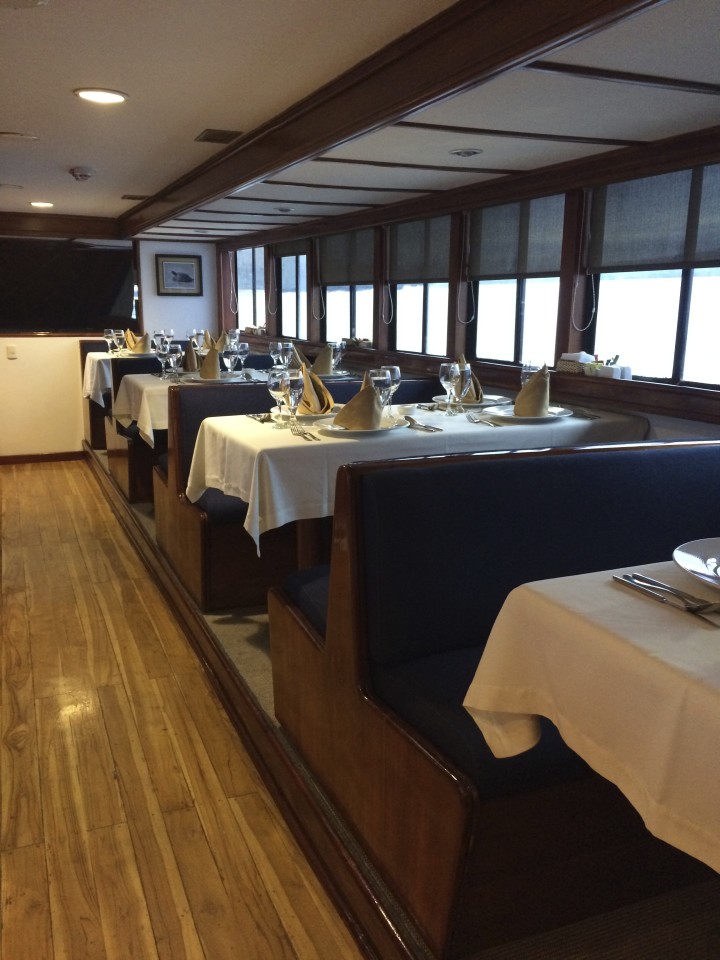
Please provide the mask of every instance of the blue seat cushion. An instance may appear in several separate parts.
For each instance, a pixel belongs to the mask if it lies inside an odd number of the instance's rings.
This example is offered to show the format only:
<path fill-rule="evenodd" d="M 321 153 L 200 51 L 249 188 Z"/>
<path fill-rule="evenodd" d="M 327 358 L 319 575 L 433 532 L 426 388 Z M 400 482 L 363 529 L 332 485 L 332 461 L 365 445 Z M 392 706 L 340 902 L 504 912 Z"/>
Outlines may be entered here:
<path fill-rule="evenodd" d="M 156 464 L 165 476 L 166 478 L 168 474 L 168 454 L 166 450 L 159 456 Z"/>
<path fill-rule="evenodd" d="M 389 666 L 374 666 L 371 678 L 375 696 L 421 734 L 457 767 L 473 780 L 482 798 L 491 798 L 531 790 L 587 774 L 587 765 L 563 741 L 554 725 L 546 718 L 541 719 L 542 736 L 538 744 L 523 754 L 507 758 L 494 757 L 475 722 L 462 704 L 482 653 L 482 647 L 468 647 L 444 652 Z"/>
<path fill-rule="evenodd" d="M 216 489 L 208 488 L 196 502 L 197 506 L 207 513 L 211 523 L 243 523 L 247 514 L 248 504 L 238 497 L 227 495 Z"/>
<path fill-rule="evenodd" d="M 294 572 L 284 581 L 283 586 L 295 606 L 301 610 L 316 630 L 324 637 L 326 629 L 329 581 L 329 565 L 321 565 Z"/>

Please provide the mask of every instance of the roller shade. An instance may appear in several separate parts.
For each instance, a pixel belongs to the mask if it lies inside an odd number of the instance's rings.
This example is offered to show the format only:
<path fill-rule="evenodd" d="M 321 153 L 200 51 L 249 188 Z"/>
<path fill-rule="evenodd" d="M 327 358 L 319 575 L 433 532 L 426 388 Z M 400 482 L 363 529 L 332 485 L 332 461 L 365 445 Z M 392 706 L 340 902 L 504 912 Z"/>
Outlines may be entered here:
<path fill-rule="evenodd" d="M 720 259 L 720 165 L 681 171 L 607 185 L 593 191 L 591 234 L 588 268 L 592 273 L 652 267 L 688 267 Z"/>
<path fill-rule="evenodd" d="M 369 229 L 319 238 L 319 274 L 321 284 L 325 286 L 359 284 L 372 284 L 374 277 L 374 230 Z"/>
<path fill-rule="evenodd" d="M 450 216 L 445 216 L 430 219 L 392 225 L 390 229 L 390 282 L 447 282 L 449 272 Z"/>
<path fill-rule="evenodd" d="M 559 273 L 561 260 L 564 212 L 564 195 L 556 195 L 476 210 L 471 213 L 469 235 L 469 271 L 472 278 L 496 278 Z"/>
<path fill-rule="evenodd" d="M 280 258 L 290 256 L 306 255 L 308 252 L 308 241 L 305 239 L 289 241 L 279 243 L 274 245 L 273 250 L 276 257 Z"/>

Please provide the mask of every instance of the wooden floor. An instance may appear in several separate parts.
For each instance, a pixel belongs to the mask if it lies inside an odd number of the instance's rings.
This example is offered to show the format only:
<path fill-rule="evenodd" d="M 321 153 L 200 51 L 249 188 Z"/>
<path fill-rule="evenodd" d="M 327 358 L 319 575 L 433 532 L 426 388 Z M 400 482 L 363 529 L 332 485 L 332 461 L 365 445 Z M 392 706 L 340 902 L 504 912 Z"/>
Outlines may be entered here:
<path fill-rule="evenodd" d="M 361 960 L 360 952 L 291 837 L 162 596 L 133 551 L 83 461 L 0 466 L 2 553 L 2 707 L 0 890 L 2 909 L 1 960 L 156 960 Z"/>

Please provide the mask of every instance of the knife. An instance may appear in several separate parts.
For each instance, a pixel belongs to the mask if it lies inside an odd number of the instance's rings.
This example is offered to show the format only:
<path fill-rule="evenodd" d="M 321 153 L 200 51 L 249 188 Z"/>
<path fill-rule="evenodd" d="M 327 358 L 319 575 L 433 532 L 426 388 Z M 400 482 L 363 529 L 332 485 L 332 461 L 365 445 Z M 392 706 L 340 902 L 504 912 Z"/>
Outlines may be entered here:
<path fill-rule="evenodd" d="M 714 621 L 700 612 L 689 608 L 679 598 L 672 595 L 665 596 L 648 586 L 643 585 L 634 580 L 628 575 L 619 576 L 613 574 L 613 580 L 667 605 L 679 610 L 700 618 L 714 627 L 720 628 L 720 623 Z M 672 601 L 677 599 L 677 603 Z"/>

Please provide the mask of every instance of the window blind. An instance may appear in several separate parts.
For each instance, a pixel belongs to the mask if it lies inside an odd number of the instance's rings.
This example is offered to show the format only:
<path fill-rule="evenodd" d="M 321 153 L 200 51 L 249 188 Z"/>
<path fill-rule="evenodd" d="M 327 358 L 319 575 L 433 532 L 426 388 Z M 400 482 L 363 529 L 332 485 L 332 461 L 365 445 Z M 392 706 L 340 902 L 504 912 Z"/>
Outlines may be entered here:
<path fill-rule="evenodd" d="M 720 259 L 720 166 L 715 166 L 685 170 L 603 186 L 593 191 L 590 246 L 588 272 L 608 272 L 653 267 L 685 267 Z"/>
<path fill-rule="evenodd" d="M 560 269 L 564 211 L 564 195 L 555 195 L 472 211 L 470 216 L 469 239 L 469 271 L 473 278 L 496 278 L 558 273 Z"/>
<path fill-rule="evenodd" d="M 304 239 L 299 239 L 275 244 L 273 248 L 274 253 L 277 258 L 291 256 L 306 255 L 308 251 L 308 242 Z"/>
<path fill-rule="evenodd" d="M 323 237 L 319 240 L 319 261 L 320 281 L 324 286 L 358 284 L 372 284 L 374 277 L 374 230 L 368 229 Z"/>
<path fill-rule="evenodd" d="M 392 225 L 389 237 L 390 259 L 389 269 L 391 282 L 447 282 L 449 273 L 450 216 L 441 217 Z"/>

